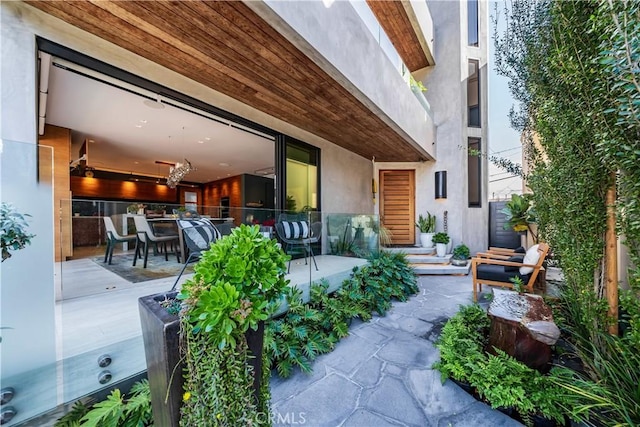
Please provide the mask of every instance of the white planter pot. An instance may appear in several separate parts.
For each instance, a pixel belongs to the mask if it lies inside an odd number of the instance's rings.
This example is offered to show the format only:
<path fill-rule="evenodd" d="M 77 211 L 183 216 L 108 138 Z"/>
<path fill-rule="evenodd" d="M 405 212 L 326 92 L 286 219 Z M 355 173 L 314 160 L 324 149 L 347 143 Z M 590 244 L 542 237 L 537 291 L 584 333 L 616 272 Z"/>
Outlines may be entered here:
<path fill-rule="evenodd" d="M 421 246 L 424 248 L 432 248 L 433 244 L 432 240 L 434 233 L 420 233 L 420 238 Z"/>
<path fill-rule="evenodd" d="M 439 243 L 437 243 L 436 246 L 436 252 L 438 257 L 444 257 L 446 254 L 447 244 Z"/>

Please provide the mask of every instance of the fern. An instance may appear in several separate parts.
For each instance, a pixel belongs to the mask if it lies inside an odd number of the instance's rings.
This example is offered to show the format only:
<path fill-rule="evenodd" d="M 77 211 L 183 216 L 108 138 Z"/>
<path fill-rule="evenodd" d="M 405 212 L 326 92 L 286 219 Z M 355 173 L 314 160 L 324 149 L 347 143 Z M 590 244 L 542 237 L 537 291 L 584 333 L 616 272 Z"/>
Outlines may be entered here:
<path fill-rule="evenodd" d="M 123 414 L 124 410 L 123 398 L 119 389 L 114 389 L 106 400 L 96 403 L 94 406 L 81 420 L 83 427 L 118 427 L 118 423 Z"/>

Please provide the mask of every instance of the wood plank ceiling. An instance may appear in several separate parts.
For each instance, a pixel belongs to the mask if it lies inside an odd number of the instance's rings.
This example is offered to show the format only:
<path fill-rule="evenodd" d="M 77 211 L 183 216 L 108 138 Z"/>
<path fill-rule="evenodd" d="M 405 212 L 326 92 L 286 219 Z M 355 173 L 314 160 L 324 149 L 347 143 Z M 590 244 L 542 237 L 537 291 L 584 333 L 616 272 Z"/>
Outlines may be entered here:
<path fill-rule="evenodd" d="M 389 1 L 367 0 L 367 3 L 379 22 L 404 63 L 411 72 L 421 69 L 434 64 L 430 64 L 425 53 L 422 49 L 421 44 L 405 8 L 402 1 Z"/>
<path fill-rule="evenodd" d="M 54 1 L 26 1 L 32 6 L 95 35 L 275 117 L 326 139 L 366 158 L 376 157 L 377 161 L 420 161 L 426 157 L 371 111 L 242 2 L 236 1 Z"/>

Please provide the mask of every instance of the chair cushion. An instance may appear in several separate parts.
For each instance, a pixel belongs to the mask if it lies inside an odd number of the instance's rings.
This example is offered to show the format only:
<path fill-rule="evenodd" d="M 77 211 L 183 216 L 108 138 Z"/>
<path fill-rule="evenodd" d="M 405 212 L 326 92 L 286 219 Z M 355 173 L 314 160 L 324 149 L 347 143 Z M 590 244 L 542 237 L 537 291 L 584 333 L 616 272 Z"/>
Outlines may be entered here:
<path fill-rule="evenodd" d="M 286 240 L 287 239 L 303 239 L 309 237 L 310 233 L 309 225 L 307 221 L 282 221 L 282 225 Z"/>
<path fill-rule="evenodd" d="M 524 255 L 519 255 L 517 256 L 513 256 L 507 259 L 506 261 L 511 262 L 515 262 L 522 263 L 523 261 Z M 507 272 L 514 272 L 519 270 L 519 266 L 504 266 L 504 271 Z"/>
<path fill-rule="evenodd" d="M 505 268 L 501 265 L 485 264 L 479 264 L 476 268 L 476 278 L 481 279 L 502 282 L 509 284 L 511 283 L 510 279 L 514 277 L 520 277 L 525 284 L 529 281 L 529 275 L 522 275 L 519 271 L 509 272 L 505 272 Z"/>
<path fill-rule="evenodd" d="M 538 263 L 540 255 L 538 251 L 539 245 L 537 244 L 530 247 L 527 251 L 522 262 L 525 264 L 529 264 L 534 265 Z M 520 267 L 519 271 L 521 275 L 530 274 L 533 272 L 534 268 L 532 267 Z"/>
<path fill-rule="evenodd" d="M 526 253 L 526 249 L 523 247 L 521 246 L 517 248 L 514 251 L 514 253 L 524 254 Z"/>

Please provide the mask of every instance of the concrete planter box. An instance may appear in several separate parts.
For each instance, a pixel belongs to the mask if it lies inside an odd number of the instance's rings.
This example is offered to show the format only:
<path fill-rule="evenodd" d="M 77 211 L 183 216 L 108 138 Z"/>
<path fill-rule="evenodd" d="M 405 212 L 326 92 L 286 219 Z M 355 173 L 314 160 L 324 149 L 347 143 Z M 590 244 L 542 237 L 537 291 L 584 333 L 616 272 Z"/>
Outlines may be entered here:
<path fill-rule="evenodd" d="M 147 367 L 148 378 L 150 386 L 154 425 L 178 427 L 180 419 L 180 410 L 183 393 L 183 375 L 184 365 L 181 361 L 180 346 L 180 321 L 178 316 L 169 314 L 166 309 L 159 304 L 162 300 L 175 298 L 177 292 L 156 294 L 139 298 L 139 307 Z M 246 361 L 253 367 L 254 377 L 253 389 L 256 402 L 259 401 L 262 372 L 262 356 L 264 336 L 264 322 L 260 322 L 256 331 L 249 329 L 245 335 L 250 353 L 255 356 Z"/>
<path fill-rule="evenodd" d="M 151 396 L 154 425 L 159 426 L 179 426 L 181 404 L 183 389 L 183 364 L 181 360 L 179 347 L 180 339 L 180 322 L 178 316 L 169 314 L 166 309 L 159 304 L 161 300 L 174 298 L 177 293 L 162 293 L 139 298 L 139 308 Z M 168 398 L 164 403 L 168 392 Z"/>

